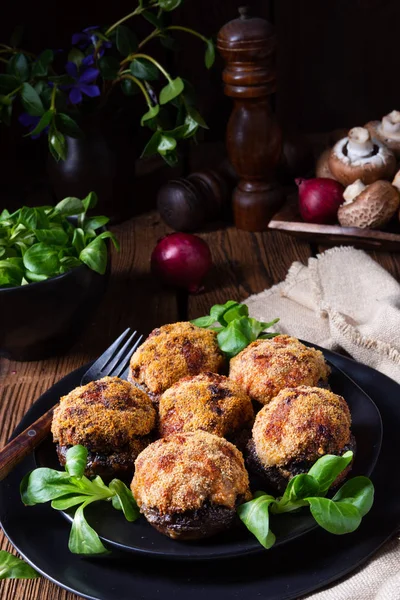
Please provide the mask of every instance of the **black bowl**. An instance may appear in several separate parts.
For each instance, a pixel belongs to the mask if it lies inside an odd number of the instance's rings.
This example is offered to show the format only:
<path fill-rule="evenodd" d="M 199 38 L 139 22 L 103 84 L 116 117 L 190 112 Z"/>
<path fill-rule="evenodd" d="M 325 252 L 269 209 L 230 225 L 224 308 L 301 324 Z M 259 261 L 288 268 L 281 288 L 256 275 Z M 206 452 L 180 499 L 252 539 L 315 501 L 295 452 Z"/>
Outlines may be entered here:
<path fill-rule="evenodd" d="M 110 256 L 109 254 L 107 272 L 102 276 L 84 265 L 77 267 L 66 273 L 43 281 L 17 287 L 0 289 L 0 356 L 5 356 L 11 359 L 23 361 L 38 360 L 61 354 L 68 350 L 75 342 L 99 304 L 108 283 Z"/>

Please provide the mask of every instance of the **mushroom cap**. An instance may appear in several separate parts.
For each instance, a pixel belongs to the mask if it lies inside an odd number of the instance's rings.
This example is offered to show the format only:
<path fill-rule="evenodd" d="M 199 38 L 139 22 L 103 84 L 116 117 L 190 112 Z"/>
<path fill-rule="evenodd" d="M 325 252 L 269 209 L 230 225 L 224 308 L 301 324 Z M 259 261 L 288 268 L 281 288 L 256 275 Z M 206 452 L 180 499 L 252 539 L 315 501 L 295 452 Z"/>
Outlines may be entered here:
<path fill-rule="evenodd" d="M 399 208 L 400 200 L 400 196 L 398 190 L 388 182 L 380 180 L 368 185 L 353 201 L 341 205 L 338 210 L 338 219 L 341 226 L 377 229 L 387 224 Z"/>
<path fill-rule="evenodd" d="M 396 160 L 392 151 L 381 142 L 374 138 L 373 143 L 376 148 L 377 152 L 371 156 L 365 157 L 361 157 L 353 161 L 347 156 L 346 148 L 350 138 L 346 137 L 337 142 L 330 153 L 328 164 L 331 172 L 334 178 L 344 185 L 349 185 L 360 178 L 364 184 L 369 184 L 382 179 L 391 179 L 395 173 L 396 167 Z"/>
<path fill-rule="evenodd" d="M 315 173 L 317 178 L 326 178 L 335 179 L 331 172 L 329 168 L 329 157 L 331 152 L 331 148 L 326 148 L 322 153 L 318 159 L 316 164 Z"/>
<path fill-rule="evenodd" d="M 387 133 L 384 132 L 382 128 L 382 121 L 369 121 L 365 126 L 370 133 L 371 137 L 376 139 L 380 141 L 391 150 L 395 155 L 397 159 L 400 159 L 400 138 L 396 138 L 388 137 Z"/>

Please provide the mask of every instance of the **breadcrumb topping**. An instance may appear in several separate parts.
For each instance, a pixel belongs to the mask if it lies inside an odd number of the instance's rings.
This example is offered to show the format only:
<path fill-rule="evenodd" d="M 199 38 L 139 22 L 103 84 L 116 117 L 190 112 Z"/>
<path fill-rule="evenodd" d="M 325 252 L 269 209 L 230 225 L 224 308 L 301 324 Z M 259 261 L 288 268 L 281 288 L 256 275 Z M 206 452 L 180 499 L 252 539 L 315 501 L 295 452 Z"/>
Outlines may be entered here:
<path fill-rule="evenodd" d="M 105 377 L 99 380 L 74 389 L 67 395 L 61 398 L 59 406 L 55 408 L 52 425 L 52 433 L 55 442 L 62 446 L 81 444 L 93 452 L 109 453 L 128 446 L 137 451 L 142 449 L 143 445 L 137 445 L 137 436 L 146 436 L 154 428 L 156 419 L 156 412 L 150 399 L 145 393 L 130 383 L 115 377 Z"/>
<path fill-rule="evenodd" d="M 172 433 L 194 431 L 199 429 L 223 437 L 229 436 L 243 428 L 251 425 L 254 418 L 254 412 L 250 398 L 240 387 L 237 383 L 227 377 L 213 373 L 202 373 L 196 376 L 181 379 L 162 394 L 159 405 L 159 425 L 160 435 L 164 437 Z"/>
<path fill-rule="evenodd" d="M 206 501 L 234 509 L 239 496 L 243 501 L 251 498 L 248 475 L 245 468 L 242 454 L 234 445 L 222 438 L 203 431 L 192 432 L 175 434 L 152 443 L 137 457 L 135 464 L 135 473 L 131 485 L 132 492 L 140 508 L 144 510 L 151 508 L 157 509 L 160 514 L 182 512 L 199 509 Z"/>
<path fill-rule="evenodd" d="M 285 335 L 280 335 L 268 340 L 257 340 L 253 342 L 235 357 L 231 359 L 229 377 L 238 383 L 252 399 L 264 404 L 270 402 L 282 389 L 302 385 L 315 386 L 320 380 L 327 381 L 330 370 L 324 359 L 322 352 L 313 348 L 309 348 L 295 338 Z"/>
<path fill-rule="evenodd" d="M 258 458 L 264 467 L 279 466 L 287 465 L 292 462 L 303 461 L 313 461 L 325 454 L 338 454 L 346 444 L 350 442 L 351 430 L 351 417 L 349 408 L 344 398 L 328 390 L 316 387 L 300 386 L 295 388 L 282 390 L 270 403 L 262 408 L 256 417 L 252 434 Z"/>
<path fill-rule="evenodd" d="M 215 332 L 195 326 L 188 322 L 178 322 L 155 329 L 131 357 L 130 366 L 129 380 L 147 390 L 153 395 L 158 396 L 181 378 L 190 375 L 196 375 L 201 372 L 207 371 L 212 372 L 219 372 L 225 364 L 225 359 L 218 345 Z"/>

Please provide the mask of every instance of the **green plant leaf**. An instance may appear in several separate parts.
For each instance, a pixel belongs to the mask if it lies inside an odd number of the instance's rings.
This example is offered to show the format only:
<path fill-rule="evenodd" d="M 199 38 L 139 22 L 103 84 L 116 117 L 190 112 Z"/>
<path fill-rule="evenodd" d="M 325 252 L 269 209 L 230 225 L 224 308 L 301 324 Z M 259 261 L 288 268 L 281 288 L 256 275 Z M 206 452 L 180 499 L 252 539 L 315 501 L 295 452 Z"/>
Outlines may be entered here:
<path fill-rule="evenodd" d="M 155 117 L 159 114 L 160 108 L 161 107 L 157 104 L 151 107 L 150 107 L 148 111 L 142 116 L 141 121 L 141 125 L 143 126 L 144 125 L 146 121 Z"/>
<path fill-rule="evenodd" d="M 162 136 L 161 132 L 157 130 L 152 136 L 142 152 L 141 157 L 145 157 L 150 156 L 156 153 Z"/>
<path fill-rule="evenodd" d="M 51 126 L 48 141 L 49 139 L 49 148 L 53 156 L 56 161 L 63 160 L 67 159 L 67 151 L 68 153 L 67 144 L 64 135 L 54 127 Z"/>
<path fill-rule="evenodd" d="M 210 316 L 214 317 L 215 322 L 218 322 L 222 325 L 226 326 L 227 324 L 223 317 L 226 312 L 231 308 L 235 306 L 239 306 L 239 303 L 235 301 L 229 300 L 225 304 L 221 305 L 213 305 L 210 310 Z"/>
<path fill-rule="evenodd" d="M 141 16 L 144 18 L 156 28 L 162 30 L 164 27 L 163 19 L 162 18 L 162 14 L 157 16 L 157 15 L 147 10 L 145 10 L 141 12 Z"/>
<path fill-rule="evenodd" d="M 78 68 L 80 67 L 82 62 L 85 57 L 84 53 L 82 51 L 75 47 L 74 47 L 69 51 L 68 56 L 68 62 L 71 62 L 75 64 Z"/>
<path fill-rule="evenodd" d="M 341 472 L 349 465 L 353 457 L 353 453 L 349 451 L 341 456 L 330 455 L 328 454 L 323 456 L 315 462 L 309 471 L 308 474 L 315 478 L 319 485 L 320 490 L 319 495 L 323 496 L 325 494 Z"/>
<path fill-rule="evenodd" d="M 55 210 L 61 214 L 66 217 L 69 216 L 74 216 L 83 213 L 85 210 L 83 203 L 80 199 L 73 197 L 66 197 L 55 206 Z"/>
<path fill-rule="evenodd" d="M 30 281 L 33 282 L 40 282 L 45 280 L 49 278 L 49 276 L 47 275 L 42 274 L 38 274 L 31 272 L 28 270 L 26 270 L 25 273 L 26 278 Z"/>
<path fill-rule="evenodd" d="M 158 145 L 157 150 L 162 155 L 167 153 L 175 149 L 177 144 L 176 140 L 174 138 L 166 136 L 167 135 L 162 134 Z"/>
<path fill-rule="evenodd" d="M 119 52 L 125 57 L 132 53 L 136 51 L 138 47 L 138 41 L 136 36 L 130 28 L 123 25 L 121 25 L 117 28 L 116 35 L 116 45 Z"/>
<path fill-rule="evenodd" d="M 52 110 L 47 110 L 42 116 L 40 120 L 34 129 L 25 136 L 33 136 L 37 135 L 43 131 L 47 126 L 49 126 L 52 120 L 54 114 Z"/>
<path fill-rule="evenodd" d="M 148 81 L 157 80 L 159 76 L 159 72 L 156 66 L 151 62 L 145 59 L 141 58 L 135 58 L 130 64 L 130 70 L 131 74 L 139 79 L 148 80 Z"/>
<path fill-rule="evenodd" d="M 76 493 L 66 494 L 59 498 L 55 499 L 51 501 L 51 507 L 56 510 L 66 510 L 77 505 L 82 504 L 87 501 L 89 495 L 79 495 L 79 491 L 77 489 Z"/>
<path fill-rule="evenodd" d="M 206 44 L 206 49 L 204 59 L 206 68 L 209 69 L 213 66 L 215 59 L 215 48 L 214 44 L 212 40 L 208 40 Z"/>
<path fill-rule="evenodd" d="M 236 319 L 232 321 L 221 331 L 217 334 L 217 338 L 219 346 L 229 359 L 237 354 L 248 345 L 250 341 L 247 334 L 246 319 L 245 317 L 240 319 Z"/>
<path fill-rule="evenodd" d="M 182 2 L 182 0 L 159 0 L 159 5 L 162 10 L 168 12 L 174 10 L 178 7 L 179 7 Z"/>
<path fill-rule="evenodd" d="M 339 535 L 353 532 L 359 527 L 362 517 L 357 507 L 351 504 L 343 502 L 335 502 L 327 498 L 315 497 L 305 499 L 309 502 L 311 513 L 319 525 L 331 533 Z"/>
<path fill-rule="evenodd" d="M 19 87 L 20 83 L 18 79 L 15 77 L 10 75 L 4 74 L 0 74 L 0 93 L 3 94 L 8 94 L 15 90 Z"/>
<path fill-rule="evenodd" d="M 98 197 L 96 193 L 92 191 L 82 200 L 82 203 L 84 207 L 85 213 L 96 206 L 98 202 Z"/>
<path fill-rule="evenodd" d="M 105 273 L 107 265 L 107 248 L 103 240 L 99 238 L 96 238 L 91 242 L 81 251 L 79 256 L 80 260 L 93 270 L 101 274 Z"/>
<path fill-rule="evenodd" d="M 85 220 L 83 225 L 84 231 L 86 231 L 90 229 L 95 230 L 105 225 L 109 222 L 109 218 L 104 216 L 99 216 L 97 217 L 93 217 L 86 219 Z"/>
<path fill-rule="evenodd" d="M 201 127 L 208 130 L 208 126 L 198 111 L 192 106 L 188 106 L 187 109 L 189 116 Z"/>
<path fill-rule="evenodd" d="M 76 477 L 81 477 L 84 473 L 86 466 L 87 462 L 88 450 L 84 446 L 80 445 L 75 445 L 68 449 L 66 454 L 66 458 L 65 469 L 69 475 Z"/>
<path fill-rule="evenodd" d="M 211 326 L 215 323 L 215 319 L 211 316 L 206 316 L 191 320 L 192 321 L 190 322 L 196 326 L 203 328 L 207 328 Z"/>
<path fill-rule="evenodd" d="M 120 63 L 116 57 L 112 56 L 104 56 L 99 59 L 98 64 L 102 78 L 106 80 L 113 80 L 118 78 L 118 74 L 120 67 Z"/>
<path fill-rule="evenodd" d="M 29 115 L 34 116 L 42 116 L 44 112 L 44 108 L 40 97 L 36 91 L 30 84 L 26 82 L 22 84 L 21 97 L 21 102 L 25 110 Z"/>
<path fill-rule="evenodd" d="M 48 73 L 49 66 L 54 59 L 54 54 L 52 50 L 48 49 L 39 55 L 38 59 L 33 63 L 32 68 L 32 77 L 45 77 Z"/>
<path fill-rule="evenodd" d="M 85 248 L 85 236 L 84 232 L 82 228 L 76 228 L 73 235 L 72 244 L 75 249 L 79 255 L 81 251 Z"/>
<path fill-rule="evenodd" d="M 180 76 L 169 82 L 166 86 L 161 89 L 159 97 L 159 101 L 161 105 L 165 104 L 169 102 L 180 94 L 181 94 L 184 89 L 184 83 Z"/>
<path fill-rule="evenodd" d="M 308 474 L 303 473 L 292 478 L 287 485 L 283 495 L 271 509 L 275 514 L 292 511 L 308 504 L 309 503 L 303 499 L 310 496 L 317 496 L 319 492 L 319 486 L 317 481 L 313 477 Z"/>
<path fill-rule="evenodd" d="M 86 555 L 106 554 L 108 551 L 104 546 L 95 530 L 88 524 L 85 518 L 84 513 L 85 503 L 76 510 L 73 521 L 68 546 L 70 551 L 75 554 Z"/>
<path fill-rule="evenodd" d="M 23 260 L 25 268 L 34 273 L 48 275 L 55 275 L 60 265 L 59 261 L 57 248 L 43 243 L 38 243 L 31 246 L 24 254 Z"/>
<path fill-rule="evenodd" d="M 118 241 L 115 235 L 110 231 L 105 231 L 107 232 L 100 233 L 96 239 L 111 239 L 112 242 L 114 246 L 118 251 L 120 250 L 120 246 Z"/>
<path fill-rule="evenodd" d="M 29 565 L 21 559 L 3 550 L 0 553 L 0 580 L 7 579 L 33 579 L 41 576 Z"/>
<path fill-rule="evenodd" d="M 125 78 L 127 79 L 122 79 L 121 83 L 121 87 L 124 94 L 128 96 L 132 96 L 137 94 L 141 91 L 140 90 L 137 84 L 131 79 Z"/>
<path fill-rule="evenodd" d="M 172 36 L 165 34 L 161 35 L 160 36 L 160 42 L 162 46 L 169 50 L 176 51 L 180 50 L 179 49 L 179 45 L 175 39 Z"/>
<path fill-rule="evenodd" d="M 62 113 L 57 113 L 56 120 L 57 128 L 64 134 L 70 137 L 75 138 L 83 138 L 83 132 L 75 121 L 70 117 L 66 114 Z"/>
<path fill-rule="evenodd" d="M 67 246 L 69 238 L 67 233 L 61 228 L 43 229 L 37 229 L 35 233 L 37 238 L 39 242 L 53 246 Z"/>
<path fill-rule="evenodd" d="M 19 265 L 14 263 L 12 258 L 8 257 L 0 260 L 0 287 L 12 287 L 21 285 L 22 280 L 24 273 L 23 269 Z"/>
<path fill-rule="evenodd" d="M 20 491 L 22 502 L 27 506 L 32 506 L 39 503 L 44 503 L 68 494 L 74 494 L 80 491 L 70 482 L 70 478 L 67 472 L 62 472 L 47 468 L 38 468 L 24 476 L 20 486 Z"/>
<path fill-rule="evenodd" d="M 339 502 L 351 504 L 358 509 L 363 518 L 370 510 L 373 504 L 374 498 L 374 486 L 369 478 L 363 476 L 359 476 L 351 479 L 344 483 L 344 484 L 335 495 L 332 500 L 335 502 Z"/>
<path fill-rule="evenodd" d="M 7 68 L 7 74 L 14 76 L 23 82 L 27 81 L 29 77 L 30 70 L 28 61 L 25 55 L 21 53 L 15 53 L 11 58 L 8 63 Z"/>
<path fill-rule="evenodd" d="M 135 500 L 131 492 L 123 482 L 117 479 L 113 479 L 109 485 L 110 490 L 114 491 L 116 495 L 112 500 L 114 508 L 117 507 L 114 498 L 117 497 L 119 501 L 119 506 L 122 510 L 127 521 L 132 522 L 136 520 L 140 516 L 140 512 L 138 508 Z"/>
<path fill-rule="evenodd" d="M 240 518 L 250 532 L 253 533 L 262 546 L 267 549 L 273 546 L 275 542 L 275 536 L 269 528 L 269 506 L 276 501 L 274 497 L 263 492 L 256 492 L 254 499 L 239 506 L 237 511 Z"/>

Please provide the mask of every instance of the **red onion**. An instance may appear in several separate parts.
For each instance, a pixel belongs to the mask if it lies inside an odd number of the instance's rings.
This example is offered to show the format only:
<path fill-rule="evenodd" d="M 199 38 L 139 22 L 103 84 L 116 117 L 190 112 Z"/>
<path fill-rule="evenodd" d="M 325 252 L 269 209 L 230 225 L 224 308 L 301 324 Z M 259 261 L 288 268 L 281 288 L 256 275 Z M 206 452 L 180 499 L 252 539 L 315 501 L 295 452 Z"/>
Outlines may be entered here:
<path fill-rule="evenodd" d="M 161 278 L 162 282 L 178 287 L 186 288 L 189 292 L 199 292 L 202 280 L 210 269 L 212 262 L 211 253 L 207 243 L 197 236 L 184 233 L 178 232 L 167 235 L 158 242 L 151 255 L 151 268 L 153 273 Z"/>
<path fill-rule="evenodd" d="M 340 205 L 344 202 L 343 195 L 345 188 L 338 182 L 329 178 L 320 178 L 308 179 L 298 178 L 295 181 L 299 189 L 299 205 L 300 213 L 304 221 L 312 223 L 323 224 L 328 224 L 337 222 L 337 212 Z"/>

